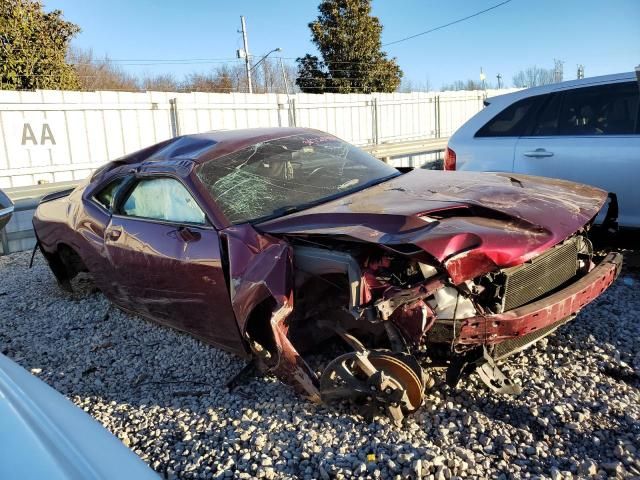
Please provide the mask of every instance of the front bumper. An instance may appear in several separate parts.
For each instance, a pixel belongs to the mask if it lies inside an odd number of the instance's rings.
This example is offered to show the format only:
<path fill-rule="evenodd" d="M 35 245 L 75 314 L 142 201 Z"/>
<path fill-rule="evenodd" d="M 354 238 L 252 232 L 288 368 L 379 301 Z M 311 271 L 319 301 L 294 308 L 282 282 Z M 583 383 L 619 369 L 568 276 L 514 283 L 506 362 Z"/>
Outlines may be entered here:
<path fill-rule="evenodd" d="M 607 255 L 602 261 L 587 274 L 574 283 L 555 293 L 541 299 L 506 312 L 498 314 L 468 318 L 462 321 L 460 332 L 454 343 L 462 345 L 495 344 L 536 332 L 578 312 L 586 305 L 596 298 L 607 288 L 612 284 L 620 272 L 622 265 L 622 254 L 615 252 Z"/>

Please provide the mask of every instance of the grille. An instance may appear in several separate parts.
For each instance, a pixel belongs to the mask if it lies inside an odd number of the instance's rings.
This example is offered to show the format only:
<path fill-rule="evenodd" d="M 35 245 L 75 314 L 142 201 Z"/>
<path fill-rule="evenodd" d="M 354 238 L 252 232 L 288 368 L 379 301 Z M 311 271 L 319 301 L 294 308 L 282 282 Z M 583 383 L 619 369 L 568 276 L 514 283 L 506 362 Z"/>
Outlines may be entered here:
<path fill-rule="evenodd" d="M 567 242 L 536 258 L 527 264 L 509 269 L 504 270 L 505 280 L 505 287 L 503 299 L 503 311 L 507 311 L 528 303 L 558 287 L 576 275 L 577 269 L 577 242 L 573 240 Z"/>
<path fill-rule="evenodd" d="M 559 320 L 550 325 L 525 335 L 508 340 L 498 344 L 495 346 L 494 355 L 494 359 L 498 360 L 503 359 L 528 347 L 555 331 L 559 327 L 574 317 L 569 315 L 569 317 Z"/>

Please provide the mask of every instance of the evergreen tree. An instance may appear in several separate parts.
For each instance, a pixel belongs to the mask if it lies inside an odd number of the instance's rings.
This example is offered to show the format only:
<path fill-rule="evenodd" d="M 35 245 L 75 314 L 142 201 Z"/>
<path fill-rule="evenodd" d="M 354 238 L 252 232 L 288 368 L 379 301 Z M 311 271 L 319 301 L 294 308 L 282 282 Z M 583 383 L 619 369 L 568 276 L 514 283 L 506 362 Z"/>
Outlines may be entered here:
<path fill-rule="evenodd" d="M 44 12 L 42 3 L 34 0 L 1 0 L 0 5 L 0 88 L 15 90 L 48 89 L 77 89 L 79 85 L 75 71 L 65 60 L 71 38 L 80 31 L 78 26 L 63 19 L 61 11 Z"/>
<path fill-rule="evenodd" d="M 323 0 L 318 7 L 320 13 L 317 19 L 309 25 L 313 40 L 323 59 L 308 54 L 298 60 L 298 76 L 296 83 L 304 93 L 349 93 L 394 92 L 400 84 L 402 72 L 395 59 L 388 59 L 386 53 L 381 51 L 381 38 L 382 26 L 377 17 L 371 16 L 371 0 Z"/>

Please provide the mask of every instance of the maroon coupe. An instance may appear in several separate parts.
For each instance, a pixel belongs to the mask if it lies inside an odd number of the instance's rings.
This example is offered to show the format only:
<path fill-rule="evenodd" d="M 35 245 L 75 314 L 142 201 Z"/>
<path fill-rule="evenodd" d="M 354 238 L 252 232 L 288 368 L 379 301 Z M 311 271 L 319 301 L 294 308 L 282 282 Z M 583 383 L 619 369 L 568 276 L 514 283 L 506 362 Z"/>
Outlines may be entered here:
<path fill-rule="evenodd" d="M 119 307 L 189 333 L 209 343 L 252 360 L 261 370 L 272 372 L 314 402 L 351 401 L 369 415 L 384 411 L 397 422 L 422 404 L 424 391 L 432 385 L 431 368 L 444 365 L 450 384 L 474 370 L 496 392 L 518 392 L 518 388 L 496 367 L 496 362 L 542 338 L 573 317 L 612 283 L 621 269 L 621 254 L 597 252 L 589 238 L 588 231 L 607 201 L 607 192 L 581 184 L 514 174 L 486 174 L 416 170 L 405 174 L 331 135 L 310 129 L 274 128 L 214 132 L 174 138 L 106 164 L 75 190 L 49 195 L 40 203 L 33 220 L 39 245 L 60 285 L 68 290 L 76 273 L 88 270 L 98 287 Z M 301 356 L 337 336 L 348 349 L 316 373 Z"/>

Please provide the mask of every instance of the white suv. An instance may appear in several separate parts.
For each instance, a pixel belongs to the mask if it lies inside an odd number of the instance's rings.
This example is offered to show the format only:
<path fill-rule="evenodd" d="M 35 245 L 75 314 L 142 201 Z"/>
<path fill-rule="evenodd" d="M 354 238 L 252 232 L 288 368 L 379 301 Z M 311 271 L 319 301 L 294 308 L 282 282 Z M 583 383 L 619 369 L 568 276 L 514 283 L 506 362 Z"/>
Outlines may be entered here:
<path fill-rule="evenodd" d="M 619 207 L 619 223 L 621 227 L 640 228 L 640 82 L 635 73 L 625 73 L 591 78 L 532 88 L 488 99 L 484 104 L 488 106 L 469 120 L 450 138 L 445 157 L 445 170 L 504 171 L 560 178 L 597 186 L 617 195 Z"/>

